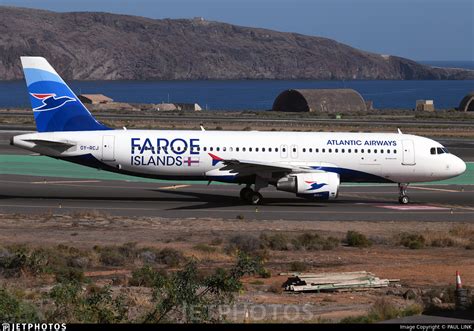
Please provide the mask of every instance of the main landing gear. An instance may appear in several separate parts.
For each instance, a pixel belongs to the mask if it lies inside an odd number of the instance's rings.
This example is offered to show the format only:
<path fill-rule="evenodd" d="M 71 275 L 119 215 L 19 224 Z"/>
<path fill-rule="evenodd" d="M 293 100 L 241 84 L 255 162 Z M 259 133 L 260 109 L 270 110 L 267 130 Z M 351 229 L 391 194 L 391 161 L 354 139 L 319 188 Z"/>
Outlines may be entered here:
<path fill-rule="evenodd" d="M 248 185 L 247 186 L 243 188 L 240 192 L 240 198 L 245 202 L 249 204 L 256 205 L 260 204 L 263 198 L 261 194 L 260 193 L 255 191 Z"/>
<path fill-rule="evenodd" d="M 408 183 L 404 184 L 405 183 L 400 183 L 398 184 L 399 190 L 399 203 L 402 204 L 408 204 L 409 202 L 410 201 L 406 191 L 407 191 Z"/>

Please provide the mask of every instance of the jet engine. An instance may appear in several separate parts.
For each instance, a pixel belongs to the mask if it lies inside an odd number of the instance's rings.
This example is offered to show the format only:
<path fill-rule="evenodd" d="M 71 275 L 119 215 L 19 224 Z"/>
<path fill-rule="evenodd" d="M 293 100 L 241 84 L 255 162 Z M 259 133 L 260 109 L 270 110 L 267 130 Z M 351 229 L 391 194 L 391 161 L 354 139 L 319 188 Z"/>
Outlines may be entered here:
<path fill-rule="evenodd" d="M 279 179 L 276 185 L 277 190 L 285 191 L 289 192 L 296 193 L 296 196 L 309 199 L 324 200 L 335 199 L 338 195 L 338 191 L 340 183 L 340 178 L 338 173 L 324 172 L 326 173 L 304 173 L 288 175 Z"/>

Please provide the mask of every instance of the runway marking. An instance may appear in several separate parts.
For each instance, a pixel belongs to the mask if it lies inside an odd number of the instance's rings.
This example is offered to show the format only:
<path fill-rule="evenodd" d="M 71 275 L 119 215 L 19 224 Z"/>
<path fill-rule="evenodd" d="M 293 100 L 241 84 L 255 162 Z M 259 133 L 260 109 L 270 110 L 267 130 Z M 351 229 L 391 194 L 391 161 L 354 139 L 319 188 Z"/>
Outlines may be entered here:
<path fill-rule="evenodd" d="M 99 180 L 76 180 L 74 181 L 42 181 L 30 182 L 30 184 L 69 184 L 86 183 L 93 183 L 102 182 Z"/>
<path fill-rule="evenodd" d="M 180 188 L 189 187 L 192 185 L 171 185 L 173 186 L 159 187 L 159 189 L 170 190 Z"/>
<path fill-rule="evenodd" d="M 407 211 L 411 211 L 415 210 L 419 211 L 434 210 L 450 210 L 450 208 L 446 208 L 442 207 L 425 205 L 401 205 L 397 206 L 393 205 L 378 205 L 377 207 L 389 209 Z"/>
<path fill-rule="evenodd" d="M 409 188 L 421 190 L 434 191 L 448 192 L 457 193 L 462 192 L 464 191 L 456 190 L 445 189 L 437 188 L 420 187 L 418 186 L 410 186 Z"/>
<path fill-rule="evenodd" d="M 97 210 L 126 210 L 155 211 L 159 210 L 164 211 L 170 211 L 166 209 L 148 208 L 118 207 L 102 207 L 80 206 L 68 206 L 62 205 L 61 209 L 89 209 L 93 208 Z M 387 212 L 369 211 L 324 211 L 325 214 L 387 214 Z M 0 204 L 0 207 L 32 208 L 55 209 L 59 209 L 57 205 L 50 206 L 38 205 L 16 205 Z M 222 212 L 220 213 L 238 212 L 255 213 L 255 210 L 249 209 L 212 209 L 211 212 Z M 205 213 L 209 213 L 211 210 L 195 209 L 190 210 L 174 210 L 174 212 L 183 213 L 194 213 L 198 212 Z M 270 210 L 260 209 L 259 214 L 265 214 L 278 213 L 280 214 L 286 211 L 278 210 Z M 430 211 L 433 211 L 433 214 L 440 214 L 433 210 L 412 210 L 417 214 L 431 214 Z M 293 211 L 290 213 L 299 214 L 314 214 L 314 211 Z M 457 211 L 456 214 L 474 214 L 474 211 L 462 212 Z M 443 210 L 449 210 L 447 207 Z"/>

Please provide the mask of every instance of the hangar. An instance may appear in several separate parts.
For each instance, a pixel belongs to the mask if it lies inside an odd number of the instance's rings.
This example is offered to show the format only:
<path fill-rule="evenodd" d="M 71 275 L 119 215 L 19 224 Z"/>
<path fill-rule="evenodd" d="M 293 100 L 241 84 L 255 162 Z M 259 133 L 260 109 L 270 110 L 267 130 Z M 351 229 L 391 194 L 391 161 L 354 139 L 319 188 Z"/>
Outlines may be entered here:
<path fill-rule="evenodd" d="M 468 94 L 462 99 L 458 108 L 459 111 L 467 112 L 468 111 L 474 111 L 474 91 Z"/>
<path fill-rule="evenodd" d="M 277 96 L 273 104 L 272 111 L 293 112 L 316 112 L 339 113 L 366 111 L 367 107 L 364 99 L 358 92 L 352 89 L 290 89 L 282 92 Z"/>

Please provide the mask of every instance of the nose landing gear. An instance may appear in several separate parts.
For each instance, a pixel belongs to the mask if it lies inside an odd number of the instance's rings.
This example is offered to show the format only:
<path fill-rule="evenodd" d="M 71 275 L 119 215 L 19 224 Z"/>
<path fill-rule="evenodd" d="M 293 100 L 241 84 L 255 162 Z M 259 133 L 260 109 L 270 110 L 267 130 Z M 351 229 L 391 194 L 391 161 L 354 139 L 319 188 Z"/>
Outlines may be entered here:
<path fill-rule="evenodd" d="M 398 199 L 400 204 L 407 204 L 410 202 L 409 198 L 407 194 L 407 188 L 409 184 L 407 183 L 400 183 L 398 184 L 399 190 L 399 199 Z"/>

